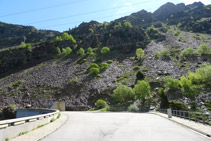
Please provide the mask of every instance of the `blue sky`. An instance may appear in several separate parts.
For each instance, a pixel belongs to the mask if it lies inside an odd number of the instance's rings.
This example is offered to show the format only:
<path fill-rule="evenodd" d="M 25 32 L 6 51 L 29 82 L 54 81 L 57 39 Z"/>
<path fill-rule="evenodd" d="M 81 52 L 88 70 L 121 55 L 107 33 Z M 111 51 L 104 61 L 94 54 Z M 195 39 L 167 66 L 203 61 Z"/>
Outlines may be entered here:
<path fill-rule="evenodd" d="M 176 4 L 179 3 L 184 2 L 185 4 L 189 4 L 199 0 L 0 0 L 0 21 L 4 22 L 9 23 L 24 25 L 30 25 L 35 27 L 38 29 L 50 29 L 60 31 L 64 31 L 72 28 L 78 26 L 82 22 L 88 22 L 92 20 L 95 20 L 99 22 L 110 21 L 130 14 L 144 9 L 150 12 L 154 12 L 159 7 L 167 2 L 172 2 Z M 201 0 L 205 4 L 211 4 L 211 0 Z"/>

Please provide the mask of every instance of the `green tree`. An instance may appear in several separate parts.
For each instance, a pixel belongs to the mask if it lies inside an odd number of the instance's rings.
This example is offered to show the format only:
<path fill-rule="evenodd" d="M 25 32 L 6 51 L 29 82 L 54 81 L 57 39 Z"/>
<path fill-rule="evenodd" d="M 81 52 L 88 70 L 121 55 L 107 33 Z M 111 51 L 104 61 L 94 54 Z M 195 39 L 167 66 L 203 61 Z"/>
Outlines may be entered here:
<path fill-rule="evenodd" d="M 100 70 L 104 70 L 110 67 L 109 66 L 107 63 L 106 63 L 101 63 L 100 68 L 102 69 Z"/>
<path fill-rule="evenodd" d="M 113 93 L 112 97 L 115 102 L 122 103 L 126 102 L 130 100 L 133 100 L 135 95 L 134 96 L 134 92 L 133 89 L 125 85 L 120 84 L 113 92 Z"/>
<path fill-rule="evenodd" d="M 73 50 L 69 47 L 66 47 L 66 55 L 69 55 L 72 51 Z"/>
<path fill-rule="evenodd" d="M 110 48 L 106 47 L 103 47 L 101 50 L 101 54 L 103 54 L 104 55 L 109 53 L 110 52 Z"/>
<path fill-rule="evenodd" d="M 99 68 L 99 66 L 95 63 L 91 63 L 89 67 L 90 68 Z"/>
<path fill-rule="evenodd" d="M 56 40 L 56 42 L 62 41 L 62 40 L 61 36 L 57 36 L 55 40 Z"/>
<path fill-rule="evenodd" d="M 142 100 L 144 102 L 146 99 L 147 98 L 150 96 L 150 91 L 151 87 L 150 87 L 149 83 L 143 80 L 142 81 L 138 81 L 134 88 L 134 91 L 137 98 Z"/>
<path fill-rule="evenodd" d="M 91 69 L 90 67 L 90 74 L 94 75 L 98 75 L 100 71 L 99 68 L 92 67 Z"/>
<path fill-rule="evenodd" d="M 169 77 L 165 77 L 164 81 L 165 83 L 165 87 L 170 89 L 173 90 L 177 90 L 179 88 L 180 82 L 178 79 L 176 79 Z"/>
<path fill-rule="evenodd" d="M 197 49 L 197 53 L 201 55 L 207 54 L 211 54 L 211 48 L 209 47 L 207 46 L 209 45 L 204 44 L 200 45 Z"/>
<path fill-rule="evenodd" d="M 57 50 L 57 54 L 60 55 L 61 55 L 61 50 L 58 46 L 56 49 Z"/>
<path fill-rule="evenodd" d="M 96 101 L 95 106 L 98 108 L 96 109 L 101 109 L 106 107 L 106 101 L 105 101 L 101 99 L 100 99 Z"/>
<path fill-rule="evenodd" d="M 180 55 L 180 58 L 186 58 L 187 57 L 195 54 L 195 52 L 193 48 L 186 48 L 188 49 L 183 50 Z"/>
<path fill-rule="evenodd" d="M 144 50 L 142 48 L 138 48 L 136 51 L 136 55 L 138 59 L 143 59 L 144 57 Z"/>
<path fill-rule="evenodd" d="M 93 55 L 94 53 L 92 48 L 90 46 L 87 50 L 87 54 L 89 55 Z"/>
<path fill-rule="evenodd" d="M 170 57 L 170 53 L 168 49 L 165 49 L 161 51 L 160 54 L 161 57 Z"/>
<path fill-rule="evenodd" d="M 197 96 L 197 88 L 196 90 L 194 84 L 193 86 L 191 80 L 187 79 L 186 77 L 182 76 L 180 80 L 180 85 L 182 88 L 183 95 L 188 98 L 193 99 Z"/>
<path fill-rule="evenodd" d="M 80 48 L 78 52 L 78 54 L 82 56 L 85 55 L 85 50 L 82 48 Z"/>
<path fill-rule="evenodd" d="M 31 50 L 32 47 L 31 44 L 27 43 L 26 46 L 27 49 L 30 50 Z"/>
<path fill-rule="evenodd" d="M 21 48 L 25 48 L 26 47 L 26 43 L 25 42 L 21 42 L 20 46 Z"/>
<path fill-rule="evenodd" d="M 124 24 L 125 27 L 129 27 L 129 28 L 133 27 L 129 21 L 125 21 Z"/>
<path fill-rule="evenodd" d="M 61 55 L 65 56 L 66 54 L 66 49 L 64 48 L 62 48 L 62 54 Z"/>

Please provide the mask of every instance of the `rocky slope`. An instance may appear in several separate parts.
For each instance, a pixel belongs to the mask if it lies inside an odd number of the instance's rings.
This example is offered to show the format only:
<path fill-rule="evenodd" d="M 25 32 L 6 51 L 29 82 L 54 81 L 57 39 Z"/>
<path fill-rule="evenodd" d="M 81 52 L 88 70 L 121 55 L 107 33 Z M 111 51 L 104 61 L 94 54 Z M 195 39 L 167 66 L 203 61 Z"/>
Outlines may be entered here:
<path fill-rule="evenodd" d="M 191 33 L 187 27 L 183 28 L 183 24 L 190 24 L 193 20 L 187 17 L 190 15 L 185 14 L 181 16 L 176 16 L 181 12 L 185 13 L 185 10 L 191 10 L 193 17 L 195 13 L 199 19 L 208 18 L 208 14 L 210 13 L 209 6 L 204 7 L 201 3 L 196 3 L 192 5 L 184 6 L 184 4 L 175 5 L 168 3 L 159 9 L 153 14 L 143 10 L 137 13 L 116 20 L 109 23 L 100 23 L 93 21 L 87 23 L 83 23 L 77 27 L 67 32 L 75 38 L 76 42 L 68 40 L 58 41 L 53 38 L 41 44 L 36 44 L 32 49 L 24 48 L 18 48 L 5 50 L 0 52 L 0 105 L 0 109 L 13 103 L 19 107 L 24 107 L 27 105 L 34 107 L 47 107 L 52 103 L 56 101 L 64 101 L 70 110 L 86 110 L 95 107 L 95 103 L 99 98 L 106 100 L 108 104 L 113 104 L 111 98 L 114 89 L 120 84 L 128 85 L 132 87 L 136 84 L 137 80 L 145 80 L 149 82 L 151 86 L 151 91 L 155 99 L 155 106 L 159 105 L 158 99 L 156 95 L 157 89 L 164 87 L 163 79 L 166 75 L 176 79 L 186 75 L 190 71 L 194 72 L 203 64 L 211 64 L 211 55 L 193 56 L 181 60 L 180 55 L 183 50 L 191 47 L 196 50 L 202 44 L 206 44 L 210 49 L 211 45 L 211 35 L 204 33 L 209 24 L 202 29 L 197 29 L 202 33 Z M 96 77 L 92 76 L 89 72 L 89 67 L 91 63 L 96 63 L 99 65 L 103 62 L 109 62 L 109 68 L 103 71 Z M 197 98 L 198 102 L 210 101 L 210 91 L 204 91 Z M 64 57 L 58 53 L 58 48 L 62 50 L 68 46 L 72 49 L 72 53 Z M 80 48 L 84 48 L 86 52 L 89 47 L 93 48 L 94 55 L 79 55 L 78 53 Z M 144 49 L 145 56 L 142 60 L 135 59 L 137 47 Z M 168 57 L 160 56 L 156 56 L 156 52 L 161 52 L 166 49 L 170 53 Z M 101 55 L 101 49 L 105 46 L 110 47 L 110 53 L 106 55 Z M 170 14 L 164 16 L 172 18 L 167 21 L 158 18 L 165 11 Z M 168 95 L 169 100 L 178 99 L 186 103 L 184 98 L 180 97 L 176 97 L 172 94 Z M 201 109 L 207 110 L 202 102 Z M 187 19 L 179 25 L 178 24 L 183 19 Z M 200 10 L 203 14 L 199 17 Z M 143 73 L 143 77 L 138 76 Z M 172 13 L 175 16 L 171 17 Z"/>

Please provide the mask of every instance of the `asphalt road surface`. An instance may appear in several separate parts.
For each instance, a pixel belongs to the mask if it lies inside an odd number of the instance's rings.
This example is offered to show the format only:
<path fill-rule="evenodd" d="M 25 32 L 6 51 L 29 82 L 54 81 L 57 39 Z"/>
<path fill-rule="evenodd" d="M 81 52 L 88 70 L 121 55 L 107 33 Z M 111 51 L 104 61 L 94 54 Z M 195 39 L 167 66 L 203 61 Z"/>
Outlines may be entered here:
<path fill-rule="evenodd" d="M 66 124 L 42 140 L 45 141 L 211 141 L 210 138 L 204 136 L 200 134 L 188 129 L 181 126 L 173 122 L 161 117 L 157 115 L 145 113 L 116 113 L 112 112 L 108 113 L 84 112 L 64 112 L 70 117 Z"/>

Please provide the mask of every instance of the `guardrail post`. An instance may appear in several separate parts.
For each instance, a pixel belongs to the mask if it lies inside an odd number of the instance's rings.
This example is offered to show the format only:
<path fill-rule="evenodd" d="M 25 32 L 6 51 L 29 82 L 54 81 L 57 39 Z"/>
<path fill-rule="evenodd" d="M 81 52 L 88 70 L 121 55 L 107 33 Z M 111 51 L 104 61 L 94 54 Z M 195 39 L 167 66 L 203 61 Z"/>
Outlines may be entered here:
<path fill-rule="evenodd" d="M 168 117 L 168 118 L 172 118 L 172 110 L 171 109 L 167 109 Z"/>

